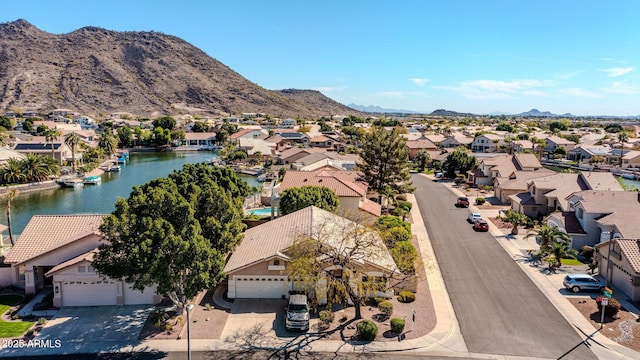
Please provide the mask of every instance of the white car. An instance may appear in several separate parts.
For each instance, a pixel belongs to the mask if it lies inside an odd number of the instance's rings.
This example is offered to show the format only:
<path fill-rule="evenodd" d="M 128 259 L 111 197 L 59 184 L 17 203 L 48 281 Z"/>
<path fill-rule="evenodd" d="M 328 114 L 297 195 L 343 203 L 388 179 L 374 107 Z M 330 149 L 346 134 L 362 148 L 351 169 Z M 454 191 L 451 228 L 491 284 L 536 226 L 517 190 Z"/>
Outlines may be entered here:
<path fill-rule="evenodd" d="M 482 216 L 478 213 L 470 213 L 468 216 L 468 222 L 473 223 L 477 220 L 482 219 Z"/>

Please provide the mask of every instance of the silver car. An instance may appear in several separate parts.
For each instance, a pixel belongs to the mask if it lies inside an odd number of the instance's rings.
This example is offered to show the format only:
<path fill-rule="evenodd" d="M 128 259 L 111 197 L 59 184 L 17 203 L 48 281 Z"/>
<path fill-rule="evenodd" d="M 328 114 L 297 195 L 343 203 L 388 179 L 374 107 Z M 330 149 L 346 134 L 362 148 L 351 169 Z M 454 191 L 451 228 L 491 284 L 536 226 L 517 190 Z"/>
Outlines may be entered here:
<path fill-rule="evenodd" d="M 564 287 L 576 293 L 585 290 L 591 290 L 602 291 L 606 286 L 605 282 L 599 280 L 590 275 L 586 274 L 570 274 L 565 276 L 563 283 Z"/>

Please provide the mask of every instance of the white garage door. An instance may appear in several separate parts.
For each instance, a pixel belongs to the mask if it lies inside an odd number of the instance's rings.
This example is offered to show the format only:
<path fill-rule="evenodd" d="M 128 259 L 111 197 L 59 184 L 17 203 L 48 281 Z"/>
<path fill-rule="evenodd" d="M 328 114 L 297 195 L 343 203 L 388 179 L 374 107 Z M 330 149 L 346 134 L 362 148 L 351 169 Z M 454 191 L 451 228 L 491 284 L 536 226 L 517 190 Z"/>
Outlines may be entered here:
<path fill-rule="evenodd" d="M 234 276 L 235 284 L 236 298 L 265 298 L 280 299 L 282 296 L 287 294 L 288 286 L 286 276 L 267 276 L 263 277 L 259 276 Z"/>
<path fill-rule="evenodd" d="M 155 287 L 147 287 L 142 293 L 141 291 L 132 289 L 125 283 L 124 288 L 125 288 L 124 293 L 124 299 L 123 301 L 125 305 L 151 304 L 153 304 L 153 300 L 155 292 Z"/>
<path fill-rule="evenodd" d="M 67 281 L 63 282 L 61 287 L 62 295 L 62 306 L 91 306 L 112 305 L 116 305 L 116 285 L 114 281 L 106 280 L 81 280 L 77 281 Z"/>

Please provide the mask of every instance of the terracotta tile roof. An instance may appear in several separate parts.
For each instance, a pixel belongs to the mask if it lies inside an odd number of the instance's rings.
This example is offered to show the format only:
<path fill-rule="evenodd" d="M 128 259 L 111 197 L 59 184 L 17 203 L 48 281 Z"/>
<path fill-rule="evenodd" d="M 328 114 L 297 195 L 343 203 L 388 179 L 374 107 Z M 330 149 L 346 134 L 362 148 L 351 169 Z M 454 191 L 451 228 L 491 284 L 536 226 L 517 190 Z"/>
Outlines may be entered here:
<path fill-rule="evenodd" d="M 334 139 L 330 139 L 330 138 L 323 135 L 319 135 L 321 136 L 317 136 L 310 139 L 310 142 L 322 142 L 331 141 Z"/>
<path fill-rule="evenodd" d="M 361 197 L 366 196 L 366 187 L 348 180 L 341 176 L 338 171 L 334 172 L 323 172 L 319 173 L 299 171 L 287 171 L 284 177 L 280 187 L 281 192 L 289 188 L 307 186 L 322 186 L 327 187 L 334 191 L 338 197 Z"/>
<path fill-rule="evenodd" d="M 26 261 L 68 244 L 84 237 L 98 232 L 99 227 L 102 223 L 105 215 L 34 215 L 26 226 L 15 245 L 6 256 L 5 262 L 9 263 L 18 264 Z"/>
<path fill-rule="evenodd" d="M 360 209 L 369 213 L 375 216 L 381 216 L 381 205 L 376 202 L 372 201 L 368 199 L 366 199 L 360 204 L 359 209 Z"/>
<path fill-rule="evenodd" d="M 627 259 L 630 264 L 636 273 L 640 273 L 640 239 L 617 239 L 616 241 L 618 244 L 622 253 Z"/>
<path fill-rule="evenodd" d="M 243 240 L 233 253 L 224 268 L 224 272 L 228 274 L 250 265 L 258 263 L 276 255 L 286 257 L 286 251 L 301 236 L 311 236 L 327 245 L 339 249 L 345 249 L 349 247 L 349 241 L 344 241 L 343 231 L 356 226 L 354 222 L 313 206 L 311 206 L 268 222 L 245 231 Z M 374 236 L 373 240 L 376 246 L 362 249 L 363 253 L 352 256 L 352 261 L 360 263 L 369 263 L 392 272 L 397 268 L 386 247 L 376 231 L 368 229 L 365 236 Z"/>
<path fill-rule="evenodd" d="M 185 140 L 204 140 L 215 139 L 217 133 L 213 132 L 188 132 L 186 133 L 185 134 Z"/>
<path fill-rule="evenodd" d="M 408 141 L 406 142 L 406 146 L 410 149 L 437 149 L 437 146 L 431 141 L 427 139 L 424 139 L 420 140 L 416 140 Z"/>
<path fill-rule="evenodd" d="M 45 274 L 45 276 L 49 277 L 53 275 L 57 272 L 66 268 L 80 263 L 85 261 L 92 262 L 95 254 L 99 250 L 94 249 L 62 263 L 54 267 Z"/>
<path fill-rule="evenodd" d="M 237 132 L 229 136 L 230 139 L 237 139 L 247 134 L 255 131 L 260 132 L 261 132 L 260 130 L 256 129 L 242 129 Z"/>

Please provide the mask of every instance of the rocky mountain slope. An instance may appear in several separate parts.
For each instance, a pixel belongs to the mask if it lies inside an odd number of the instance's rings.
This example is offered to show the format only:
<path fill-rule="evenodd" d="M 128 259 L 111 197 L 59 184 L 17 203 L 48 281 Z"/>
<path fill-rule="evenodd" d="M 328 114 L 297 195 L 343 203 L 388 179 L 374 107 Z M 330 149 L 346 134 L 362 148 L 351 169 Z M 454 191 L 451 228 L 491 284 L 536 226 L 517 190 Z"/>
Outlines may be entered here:
<path fill-rule="evenodd" d="M 94 27 L 86 27 L 67 34 L 52 34 L 40 30 L 24 20 L 0 24 L 0 112 L 14 109 L 48 111 L 57 108 L 68 108 L 86 114 L 97 116 L 123 110 L 141 116 L 156 116 L 162 114 L 198 113 L 205 114 L 237 114 L 243 112 L 259 112 L 281 117 L 295 116 L 312 117 L 333 114 L 353 114 L 358 112 L 323 96 L 320 92 L 294 90 L 272 91 L 258 86 L 215 59 L 183 40 L 173 36 L 155 32 L 117 32 Z"/>

